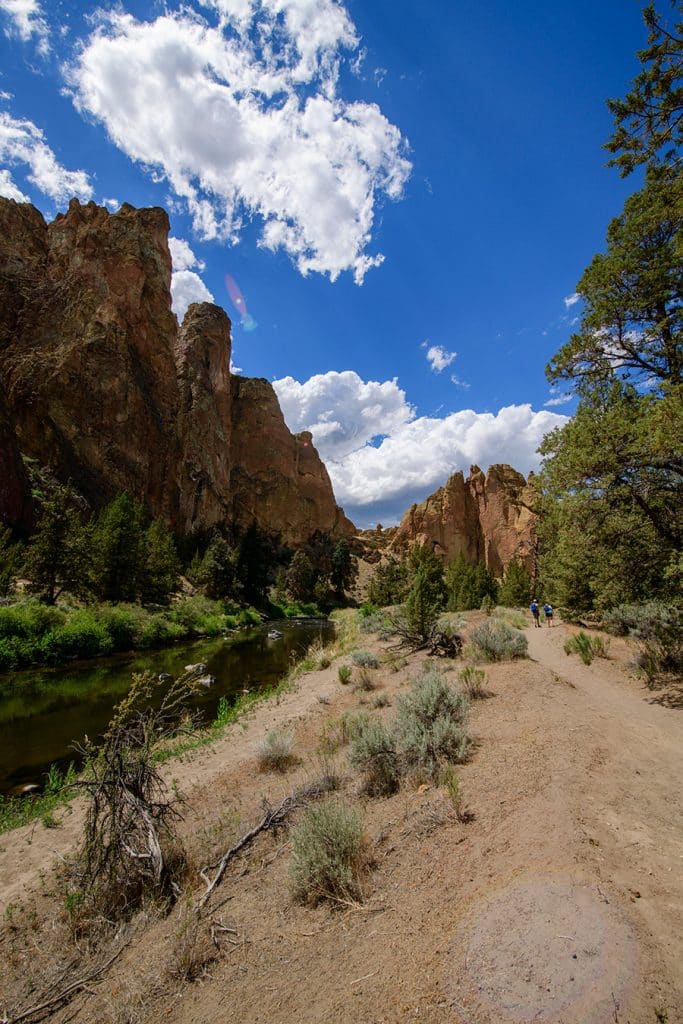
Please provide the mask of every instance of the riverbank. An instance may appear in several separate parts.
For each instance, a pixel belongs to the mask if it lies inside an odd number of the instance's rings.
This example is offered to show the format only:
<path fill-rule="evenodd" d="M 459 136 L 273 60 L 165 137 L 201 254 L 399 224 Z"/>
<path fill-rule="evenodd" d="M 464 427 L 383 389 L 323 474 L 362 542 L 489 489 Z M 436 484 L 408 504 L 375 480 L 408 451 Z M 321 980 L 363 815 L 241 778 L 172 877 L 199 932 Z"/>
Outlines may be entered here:
<path fill-rule="evenodd" d="M 552 630 L 526 630 L 531 658 L 485 666 L 487 697 L 472 702 L 468 729 L 475 743 L 469 761 L 456 769 L 469 819 L 456 814 L 446 790 L 435 782 L 406 780 L 397 793 L 383 799 L 364 795 L 338 728 L 346 715 L 361 712 L 387 724 L 426 661 L 457 689 L 462 663 L 399 654 L 374 636 L 352 636 L 328 666 L 303 674 L 289 691 L 253 708 L 215 743 L 166 764 L 163 772 L 185 801 L 180 833 L 189 861 L 185 896 L 167 916 L 148 906 L 115 936 L 118 945 L 84 954 L 68 977 L 83 978 L 122 947 L 116 960 L 50 1020 L 121 1024 L 123 1020 L 156 1024 L 171 1017 L 179 1024 L 321 1022 L 400 1024 L 412 1018 L 430 1024 L 502 1024 L 539 1019 L 555 1024 L 680 1022 L 683 1002 L 683 893 L 678 778 L 683 727 L 678 712 L 661 705 L 627 667 L 634 651 L 622 640 L 613 641 L 609 657 L 586 666 L 562 650 L 571 629 L 558 623 Z M 75 953 L 69 914 L 51 865 L 74 849 L 82 826 L 82 807 L 73 803 L 54 828 L 24 828 L 0 840 L 0 900 L 5 910 L 0 937 L 0 982 L 8 1017 L 54 991 Z M 371 865 L 363 882 L 363 900 L 346 906 L 309 908 L 293 901 L 287 876 L 292 855 L 289 829 L 264 834 L 234 859 L 198 928 L 188 910 L 206 888 L 198 870 L 214 862 L 261 818 L 264 797 L 273 805 L 321 774 L 321 760 L 341 777 L 337 798 L 361 811 Z M 273 727 L 291 734 L 295 759 L 285 774 L 258 772 L 258 747 Z M 353 647 L 377 657 L 378 669 L 368 668 L 372 689 L 353 688 L 360 681 Z M 337 671 L 351 665 L 352 682 L 343 686 Z M 482 617 L 467 614 L 467 633 Z"/>
<path fill-rule="evenodd" d="M 183 640 L 224 635 L 238 629 L 273 618 L 285 618 L 307 615 L 320 617 L 321 613 L 315 605 L 271 604 L 262 612 L 253 607 L 242 607 L 230 601 L 213 601 L 201 595 L 179 597 L 167 606 L 146 607 L 136 604 L 93 604 L 82 606 L 63 604 L 48 606 L 35 599 L 29 599 L 0 607 L 0 673 L 35 666 L 63 665 L 75 660 L 105 657 L 114 653 L 162 649 Z"/>

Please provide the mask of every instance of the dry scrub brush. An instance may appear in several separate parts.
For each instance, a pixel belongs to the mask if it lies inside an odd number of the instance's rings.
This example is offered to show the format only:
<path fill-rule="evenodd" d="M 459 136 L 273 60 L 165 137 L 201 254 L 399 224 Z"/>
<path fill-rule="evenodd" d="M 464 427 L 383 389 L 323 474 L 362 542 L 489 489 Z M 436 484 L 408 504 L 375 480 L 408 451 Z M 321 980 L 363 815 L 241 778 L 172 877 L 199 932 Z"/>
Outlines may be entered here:
<path fill-rule="evenodd" d="M 362 897 L 361 880 L 369 862 L 361 817 L 352 807 L 334 800 L 329 800 L 307 809 L 291 834 L 292 856 L 289 869 L 292 895 L 300 902 L 315 905 L 324 900 L 339 904 L 355 903 Z"/>
<path fill-rule="evenodd" d="M 409 768 L 435 776 L 443 762 L 461 762 L 467 759 L 470 743 L 466 729 L 468 702 L 466 696 L 451 689 L 441 674 L 431 669 L 416 678 L 409 693 L 398 699 L 396 729 L 400 752 Z"/>
<path fill-rule="evenodd" d="M 257 749 L 257 759 L 259 768 L 262 772 L 271 771 L 286 772 L 295 762 L 293 751 L 294 741 L 291 733 L 274 727 L 260 743 Z"/>
<path fill-rule="evenodd" d="M 157 709 L 152 708 L 159 685 L 155 676 L 150 672 L 134 676 L 130 692 L 118 706 L 100 748 L 88 742 L 78 749 L 87 760 L 83 775 L 74 785 L 86 792 L 88 799 L 83 841 L 72 868 L 70 900 L 83 922 L 92 917 L 114 921 L 128 918 L 148 896 L 170 903 L 179 892 L 178 880 L 184 869 L 184 855 L 176 834 L 176 824 L 181 817 L 177 798 L 170 792 L 159 772 L 157 756 L 161 746 L 172 736 L 194 730 L 194 721 L 187 717 L 187 704 L 197 685 L 197 673 L 187 673 L 172 683 L 163 696 Z"/>
<path fill-rule="evenodd" d="M 490 662 L 527 657 L 528 644 L 527 639 L 524 635 L 504 621 L 492 618 L 487 620 L 475 628 L 470 635 L 470 643 L 478 656 Z"/>
<path fill-rule="evenodd" d="M 395 737 L 390 729 L 381 722 L 376 720 L 369 722 L 352 740 L 349 755 L 349 761 L 352 766 L 359 769 L 363 776 L 363 789 L 369 796 L 388 796 L 399 790 L 401 779 L 401 764 Z"/>

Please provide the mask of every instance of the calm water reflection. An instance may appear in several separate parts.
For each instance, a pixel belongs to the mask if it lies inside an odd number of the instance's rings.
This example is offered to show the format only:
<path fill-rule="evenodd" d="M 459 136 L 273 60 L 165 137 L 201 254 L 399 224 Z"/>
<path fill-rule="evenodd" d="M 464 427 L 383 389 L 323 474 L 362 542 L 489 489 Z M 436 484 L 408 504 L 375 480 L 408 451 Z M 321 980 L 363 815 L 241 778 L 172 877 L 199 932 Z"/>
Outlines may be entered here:
<path fill-rule="evenodd" d="M 73 740 L 99 736 L 108 724 L 113 708 L 127 692 L 132 673 L 147 670 L 178 675 L 187 664 L 203 662 L 218 683 L 198 696 L 196 704 L 206 722 L 214 719 L 220 697 L 236 698 L 243 689 L 263 689 L 277 681 L 287 670 L 293 658 L 300 657 L 313 640 L 329 641 L 335 633 L 331 622 L 315 620 L 296 622 L 290 620 L 252 629 L 235 637 L 200 641 L 160 651 L 123 655 L 59 669 L 28 671 L 0 676 L 0 792 L 6 792 L 15 785 L 27 782 L 41 782 L 44 772 L 51 763 L 67 764 L 74 757 L 71 747 Z M 274 627 L 284 635 L 280 640 L 269 640 L 267 634 Z"/>

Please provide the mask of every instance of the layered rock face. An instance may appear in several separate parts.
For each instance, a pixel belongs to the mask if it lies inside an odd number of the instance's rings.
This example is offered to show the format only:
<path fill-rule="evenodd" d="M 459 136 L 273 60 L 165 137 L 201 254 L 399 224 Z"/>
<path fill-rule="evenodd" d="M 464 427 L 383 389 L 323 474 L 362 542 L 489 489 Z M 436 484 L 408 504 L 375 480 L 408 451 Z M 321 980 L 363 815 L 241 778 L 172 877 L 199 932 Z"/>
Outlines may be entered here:
<path fill-rule="evenodd" d="M 276 396 L 270 384 L 265 379 L 249 379 L 234 377 L 232 383 L 233 419 L 232 451 L 235 492 L 234 517 L 238 525 L 247 526 L 257 515 L 259 509 L 268 509 L 270 518 L 283 525 L 283 532 L 300 543 L 318 530 L 338 536 L 352 536 L 356 529 L 338 506 L 329 504 L 327 497 L 332 491 L 329 476 L 312 443 L 312 435 L 307 431 L 293 436 L 285 426 Z"/>
<path fill-rule="evenodd" d="M 445 485 L 420 504 L 412 506 L 405 514 L 391 543 L 391 549 L 399 554 L 415 544 L 430 545 L 447 562 L 462 554 L 472 564 L 482 561 L 500 578 L 511 559 L 520 559 L 531 570 L 533 566 L 535 546 L 535 516 L 531 509 L 534 498 L 533 484 L 508 465 L 491 465 L 486 475 L 475 465 L 466 480 L 461 472 L 452 475 Z"/>
<path fill-rule="evenodd" d="M 0 198 L 0 376 L 7 407 L 6 424 L 0 416 L 4 462 L 9 468 L 0 511 L 8 522 L 18 522 L 26 484 L 15 448 L 50 468 L 58 480 L 71 480 L 95 509 L 124 489 L 142 500 L 153 515 L 160 515 L 179 532 L 255 523 L 263 529 L 280 533 L 284 543 L 300 544 L 317 529 L 342 534 L 354 531 L 336 505 L 328 475 L 312 445 L 291 437 L 269 383 L 230 378 L 230 323 L 223 310 L 210 304 L 190 305 L 180 329 L 170 304 L 171 260 L 167 241 L 169 222 L 162 209 L 135 209 L 125 203 L 115 215 L 93 203 L 70 202 L 68 211 L 48 226 L 34 207 Z"/>

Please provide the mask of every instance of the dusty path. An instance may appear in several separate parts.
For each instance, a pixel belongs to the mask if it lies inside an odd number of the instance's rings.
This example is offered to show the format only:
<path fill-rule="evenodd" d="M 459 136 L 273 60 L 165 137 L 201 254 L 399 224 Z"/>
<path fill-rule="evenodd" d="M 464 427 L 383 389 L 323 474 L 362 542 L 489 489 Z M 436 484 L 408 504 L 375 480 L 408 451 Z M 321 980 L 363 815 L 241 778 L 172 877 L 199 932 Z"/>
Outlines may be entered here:
<path fill-rule="evenodd" d="M 627 652 L 622 641 L 613 643 L 613 658 L 587 666 L 562 651 L 568 628 L 529 630 L 530 660 L 487 667 L 491 698 L 473 703 L 470 726 L 477 745 L 471 761 L 457 770 L 475 820 L 461 825 L 438 786 L 407 786 L 391 799 L 360 800 L 376 860 L 363 906 L 346 911 L 303 908 L 291 902 L 287 882 L 288 836 L 264 837 L 222 882 L 220 919 L 238 937 L 193 985 L 180 984 L 171 971 L 177 961 L 182 911 L 149 926 L 98 987 L 53 1019 L 110 1024 L 214 1024 L 319 1024 L 395 1024 L 415 1020 L 430 1024 L 506 1024 L 536 1021 L 556 1024 L 683 1024 L 683 831 L 681 809 L 683 712 L 651 703 L 651 694 L 624 669 Z M 279 705 L 264 706 L 230 738 L 173 770 L 193 805 L 186 824 L 189 837 L 224 844 L 257 814 L 262 795 L 276 799 L 310 775 L 324 722 L 357 705 L 359 697 L 337 682 L 337 664 L 302 679 L 298 690 Z M 293 730 L 303 762 L 287 777 L 256 775 L 253 747 L 266 729 L 282 720 Z M 374 714 L 393 716 L 396 700 L 425 659 L 417 655 L 399 672 L 377 669 L 376 681 L 393 703 Z M 338 757 L 348 799 L 359 800 L 343 749 Z M 8 838 L 4 858 L 21 853 Z M 66 831 L 50 842 L 69 840 Z"/>

